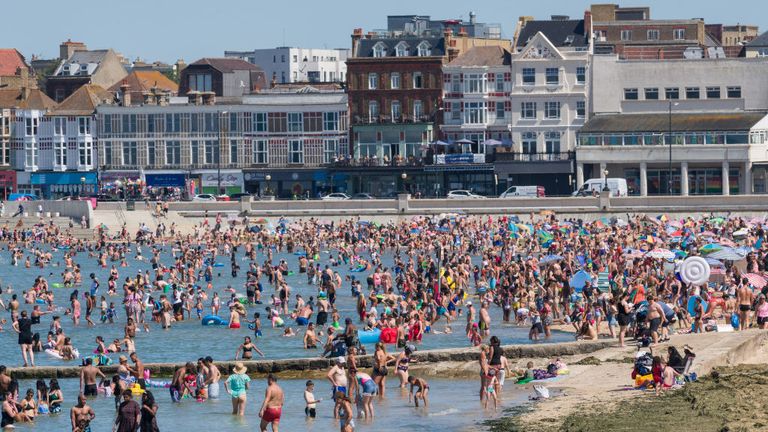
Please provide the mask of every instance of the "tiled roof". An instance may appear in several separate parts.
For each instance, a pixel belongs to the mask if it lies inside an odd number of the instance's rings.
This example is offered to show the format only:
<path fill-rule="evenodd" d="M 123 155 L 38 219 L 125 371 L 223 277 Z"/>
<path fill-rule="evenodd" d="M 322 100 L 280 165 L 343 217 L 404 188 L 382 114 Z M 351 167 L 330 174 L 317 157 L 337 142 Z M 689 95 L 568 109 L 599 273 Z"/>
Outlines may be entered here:
<path fill-rule="evenodd" d="M 53 111 L 52 115 L 89 115 L 94 113 L 97 106 L 106 103 L 111 103 L 114 98 L 113 94 L 96 85 L 87 84 L 80 87 L 71 95 L 59 104 Z"/>
<path fill-rule="evenodd" d="M 169 91 L 174 95 L 178 94 L 178 84 L 177 84 L 159 71 L 133 71 L 122 80 L 115 84 L 107 90 L 113 94 L 119 91 L 124 82 L 129 85 L 130 89 L 132 104 L 141 104 L 143 101 L 143 92 L 149 92 L 154 87 L 162 91 Z"/>
<path fill-rule="evenodd" d="M 243 60 L 234 58 L 203 58 L 190 64 L 190 66 L 208 65 L 223 73 L 230 73 L 236 70 L 262 70 L 262 68 L 257 65 L 252 64 Z"/>
<path fill-rule="evenodd" d="M 765 117 L 766 113 L 760 112 L 744 112 L 740 113 L 713 113 L 691 114 L 672 114 L 672 130 L 676 132 L 732 131 L 747 131 Z M 669 130 L 669 115 L 665 113 L 655 114 L 624 114 L 598 115 L 590 119 L 581 129 L 580 133 L 641 132 L 664 132 Z"/>
<path fill-rule="evenodd" d="M 52 109 L 56 106 L 55 102 L 38 89 L 33 89 L 29 90 L 29 95 L 26 100 L 22 100 L 22 94 L 21 89 L 0 89 L 0 108 L 36 109 L 41 110 L 47 110 Z"/>
<path fill-rule="evenodd" d="M 17 50 L 12 48 L 10 49 L 0 49 L 0 76 L 10 76 L 15 75 L 18 68 L 21 67 L 28 67 L 25 63 L 24 58 Z"/>
<path fill-rule="evenodd" d="M 417 37 L 401 37 L 362 39 L 359 43 L 357 53 L 352 53 L 356 57 L 373 57 L 373 48 L 379 43 L 383 43 L 386 51 L 386 57 L 396 57 L 396 46 L 401 43 L 405 44 L 407 52 L 407 56 L 417 56 L 418 46 L 425 41 L 430 45 L 431 56 L 444 56 L 445 52 L 444 39 L 440 37 Z"/>
<path fill-rule="evenodd" d="M 584 28 L 584 20 L 533 20 L 527 22 L 521 31 L 517 41 L 517 47 L 522 48 L 526 46 L 529 40 L 535 36 L 538 32 L 542 32 L 556 47 L 565 47 L 569 46 L 578 47 L 584 47 L 588 46 L 588 40 Z"/>
<path fill-rule="evenodd" d="M 488 46 L 486 47 L 474 47 L 463 53 L 457 58 L 450 62 L 447 66 L 499 66 L 511 64 L 511 54 L 504 48 L 497 46 Z"/>

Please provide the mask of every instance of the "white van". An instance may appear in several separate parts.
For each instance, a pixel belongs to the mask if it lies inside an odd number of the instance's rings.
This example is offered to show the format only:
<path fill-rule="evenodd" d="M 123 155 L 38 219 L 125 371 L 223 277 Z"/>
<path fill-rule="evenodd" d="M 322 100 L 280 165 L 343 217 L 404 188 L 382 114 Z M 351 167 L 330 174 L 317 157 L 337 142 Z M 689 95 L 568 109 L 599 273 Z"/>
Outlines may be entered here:
<path fill-rule="evenodd" d="M 581 188 L 572 194 L 574 196 L 591 196 L 595 191 L 598 195 L 606 184 L 606 179 L 595 178 L 585 181 Z M 610 191 L 610 196 L 619 197 L 623 197 L 628 195 L 628 188 L 626 179 L 622 178 L 607 178 L 607 185 Z"/>
<path fill-rule="evenodd" d="M 511 186 L 504 192 L 500 196 L 500 198 L 525 197 L 545 197 L 545 188 L 542 186 Z"/>

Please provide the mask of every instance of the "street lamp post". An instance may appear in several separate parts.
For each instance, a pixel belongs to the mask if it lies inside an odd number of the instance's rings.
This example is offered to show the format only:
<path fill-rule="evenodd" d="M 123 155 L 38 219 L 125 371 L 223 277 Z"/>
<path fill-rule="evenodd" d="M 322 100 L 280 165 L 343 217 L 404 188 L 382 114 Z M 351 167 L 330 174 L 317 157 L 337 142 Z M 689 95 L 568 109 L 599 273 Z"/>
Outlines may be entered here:
<path fill-rule="evenodd" d="M 83 195 L 86 179 L 84 176 L 80 178 L 81 185 L 80 192 L 80 196 L 82 196 Z"/>
<path fill-rule="evenodd" d="M 404 194 L 407 193 L 406 184 L 407 176 L 408 178 L 407 173 L 403 172 L 401 175 L 403 191 Z"/>
<path fill-rule="evenodd" d="M 272 195 L 270 182 L 272 178 L 270 174 L 267 174 L 265 177 L 266 182 L 267 180 L 267 187 L 266 191 L 267 195 Z"/>
<path fill-rule="evenodd" d="M 608 186 L 608 181 L 607 183 L 609 173 L 608 169 L 605 169 L 603 173 L 604 175 L 604 186 L 603 191 L 610 191 L 609 187 Z"/>

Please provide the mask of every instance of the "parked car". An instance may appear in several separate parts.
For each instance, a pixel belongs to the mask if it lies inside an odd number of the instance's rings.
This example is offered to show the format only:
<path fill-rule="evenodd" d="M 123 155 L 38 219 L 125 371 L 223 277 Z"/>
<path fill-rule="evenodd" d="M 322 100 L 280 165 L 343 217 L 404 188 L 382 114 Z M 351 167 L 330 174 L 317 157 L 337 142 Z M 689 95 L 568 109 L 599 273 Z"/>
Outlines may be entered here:
<path fill-rule="evenodd" d="M 369 200 L 376 199 L 373 195 L 366 193 L 357 193 L 353 195 L 352 195 L 351 199 L 356 200 Z"/>
<path fill-rule="evenodd" d="M 332 201 L 350 200 L 350 196 L 344 193 L 331 193 L 327 195 L 326 195 L 321 198 L 321 200 Z"/>
<path fill-rule="evenodd" d="M 500 196 L 500 198 L 527 197 L 545 197 L 545 188 L 542 186 L 511 186 L 504 192 Z"/>
<path fill-rule="evenodd" d="M 231 201 L 239 201 L 244 197 L 250 197 L 250 194 L 248 193 L 236 193 L 229 195 Z"/>
<path fill-rule="evenodd" d="M 214 195 L 210 194 L 198 194 L 193 197 L 192 201 L 201 202 L 214 202 L 216 201 L 216 197 Z"/>
<path fill-rule="evenodd" d="M 592 196 L 593 194 L 598 194 L 607 186 L 610 191 L 610 196 L 615 197 L 622 197 L 628 195 L 628 187 L 626 179 L 622 178 L 610 178 L 606 179 L 596 178 L 585 181 L 581 188 L 572 194 L 574 196 Z"/>
<path fill-rule="evenodd" d="M 483 199 L 486 197 L 479 195 L 475 194 L 467 190 L 453 190 L 448 193 L 447 198 L 450 199 Z"/>
<path fill-rule="evenodd" d="M 222 201 L 227 202 L 231 200 L 230 196 L 229 196 L 225 194 L 222 194 L 215 197 L 216 201 Z"/>

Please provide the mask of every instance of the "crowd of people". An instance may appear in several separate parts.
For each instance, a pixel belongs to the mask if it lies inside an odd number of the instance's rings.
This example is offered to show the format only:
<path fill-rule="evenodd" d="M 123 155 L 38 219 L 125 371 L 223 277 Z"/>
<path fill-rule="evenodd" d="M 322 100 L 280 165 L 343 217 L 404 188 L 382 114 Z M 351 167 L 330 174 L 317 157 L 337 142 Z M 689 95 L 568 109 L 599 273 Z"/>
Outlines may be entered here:
<path fill-rule="evenodd" d="M 24 268 L 34 281 L 18 295 L 10 285 L 4 290 L 0 305 L 10 311 L 10 326 L 17 334 L 24 366 L 35 366 L 35 353 L 45 351 L 66 361 L 79 357 L 72 339 L 61 326 L 62 315 L 72 321 L 73 328 L 124 323 L 124 334 L 108 343 L 99 335 L 94 356 L 83 359 L 82 396 L 93 397 L 93 386 L 108 388 L 116 398 L 120 422 L 140 422 L 143 430 L 156 430 L 154 397 L 148 389 L 135 342 L 136 332 L 156 327 L 168 329 L 181 320 L 219 318 L 232 330 L 249 334 L 235 350 L 234 359 L 252 360 L 254 353 L 265 356 L 255 343 L 264 336 L 263 325 L 284 329 L 283 336 L 294 337 L 303 348 L 335 360 L 327 378 L 333 386 L 334 415 L 342 419 L 342 431 L 354 428 L 351 405 L 356 403 L 360 415 L 374 418 L 373 400 L 386 397 L 386 377 L 393 371 L 403 388 L 408 386 L 415 406 L 428 407 L 429 383 L 407 372 L 415 351 L 424 338 L 460 332 L 466 335 L 466 345 L 480 347 L 480 400 L 496 406 L 506 375 L 511 372 L 494 329 L 525 325 L 532 340 L 549 339 L 553 330 L 573 330 L 576 339 L 616 338 L 621 347 L 629 337 L 652 346 L 678 332 L 717 330 L 719 322 L 731 322 L 735 313 L 741 329 L 768 324 L 765 272 L 768 261 L 763 220 L 738 217 L 669 218 L 640 215 L 591 221 L 558 218 L 554 215 L 532 215 L 525 222 L 514 216 L 474 217 L 452 214 L 379 224 L 357 218 L 331 222 L 311 218 L 297 221 L 279 220 L 272 224 L 207 216 L 186 233 L 162 221 L 153 229 L 143 224 L 133 234 L 125 226 L 117 233 L 98 226 L 95 240 L 76 240 L 49 223 L 28 229 L 0 226 L 0 238 L 7 246 L 10 265 Z M 200 400 L 218 396 L 219 373 L 208 357 L 179 369 L 170 384 L 171 399 L 177 403 L 188 396 Z M 680 261 L 691 256 L 708 256 L 713 275 L 705 283 L 686 283 L 676 271 Z M 233 400 L 233 415 L 243 415 L 249 379 L 240 364 L 224 383 Z M 260 418 L 277 427 L 284 395 L 271 376 Z M 118 375 L 106 384 L 95 383 L 98 366 L 109 363 L 109 353 L 129 353 L 133 366 L 121 355 Z M 30 420 L 17 388 L 3 406 L 3 422 Z M 81 425 L 94 413 L 80 396 L 72 414 L 74 430 L 86 431 Z M 356 357 L 372 347 L 373 365 L 370 374 L 358 369 Z M 336 300 L 350 295 L 355 305 L 354 316 L 342 316 Z M 57 310 L 54 287 L 70 289 L 68 307 Z M 311 381 L 304 394 L 308 416 L 317 410 Z M 50 315 L 50 330 L 45 341 L 33 329 Z M 82 275 L 82 260 L 94 260 L 102 271 Z M 222 271 L 243 284 L 224 288 L 219 282 Z M 138 261 L 152 268 L 131 276 L 123 274 Z M 36 405 L 50 405 L 50 393 L 37 390 Z M 381 341 L 361 343 L 361 333 L 381 333 Z M 723 250 L 736 254 L 720 261 L 707 254 Z M 300 286 L 289 286 L 288 275 L 306 275 Z M 31 275 L 56 266 L 61 275 Z M 388 354 L 387 345 L 394 345 L 399 353 Z M 130 403 L 139 394 L 143 405 Z M 288 253 L 294 260 L 275 258 Z"/>

